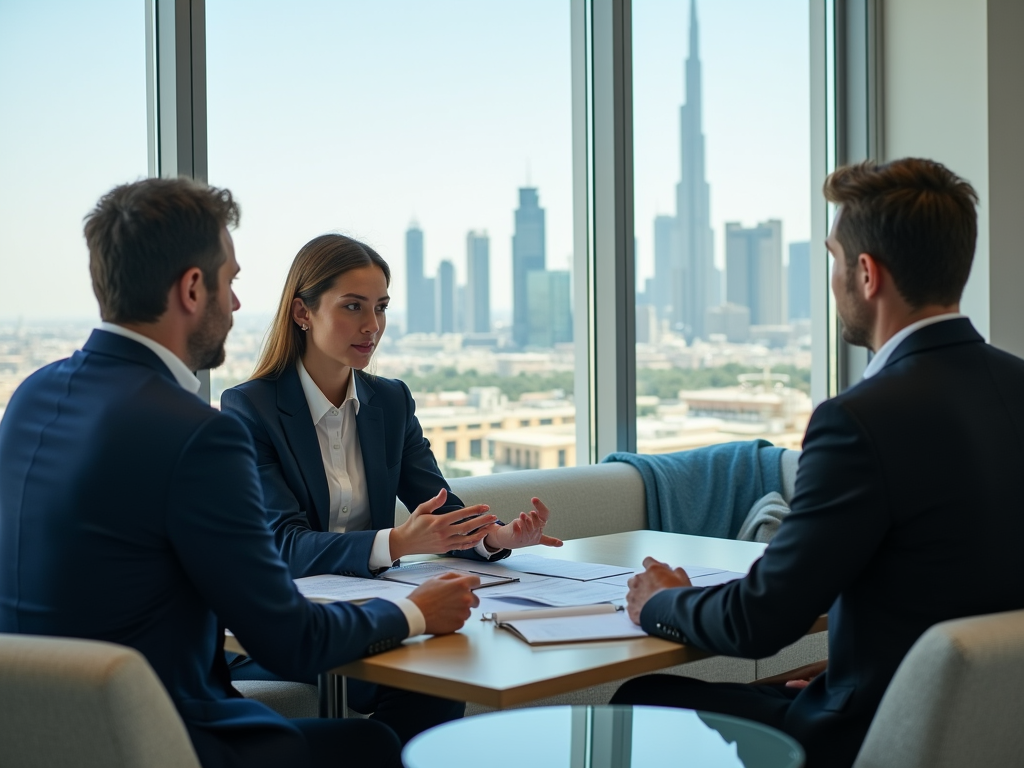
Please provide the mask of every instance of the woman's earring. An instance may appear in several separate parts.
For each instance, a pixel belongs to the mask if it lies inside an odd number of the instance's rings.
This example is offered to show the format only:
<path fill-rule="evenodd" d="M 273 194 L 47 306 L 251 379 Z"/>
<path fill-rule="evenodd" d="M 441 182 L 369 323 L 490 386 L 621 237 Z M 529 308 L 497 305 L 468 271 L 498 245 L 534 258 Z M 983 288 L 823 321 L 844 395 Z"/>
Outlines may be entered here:
<path fill-rule="evenodd" d="M 304 332 L 308 330 L 308 326 L 306 324 L 302 324 L 301 326 L 301 330 L 304 331 Z"/>

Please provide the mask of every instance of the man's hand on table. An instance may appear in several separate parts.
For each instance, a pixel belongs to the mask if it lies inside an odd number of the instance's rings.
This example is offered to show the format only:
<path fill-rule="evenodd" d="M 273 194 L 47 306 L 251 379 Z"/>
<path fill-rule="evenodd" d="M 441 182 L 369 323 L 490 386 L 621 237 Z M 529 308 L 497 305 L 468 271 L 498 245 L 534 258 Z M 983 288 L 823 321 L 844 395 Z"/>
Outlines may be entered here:
<path fill-rule="evenodd" d="M 453 572 L 448 572 L 425 581 L 410 593 L 408 597 L 420 610 L 426 622 L 425 633 L 436 635 L 452 633 L 461 628 L 470 615 L 471 609 L 479 604 L 479 599 L 472 590 L 480 585 L 480 577 L 470 574 L 457 574 Z"/>
<path fill-rule="evenodd" d="M 538 497 L 531 500 L 534 508 L 528 512 L 524 512 L 504 526 L 494 525 L 489 527 L 484 543 L 489 550 L 496 552 L 502 549 L 512 549 L 539 544 L 546 546 L 559 547 L 563 544 L 561 540 L 544 534 L 543 531 L 550 517 L 550 512 Z"/>
<path fill-rule="evenodd" d="M 642 608 L 653 595 L 665 589 L 692 586 L 690 579 L 682 568 L 673 569 L 668 565 L 651 557 L 646 557 L 643 562 L 645 571 L 634 576 L 627 582 L 629 589 L 627 596 L 627 609 L 629 617 L 635 624 L 639 625 Z"/>

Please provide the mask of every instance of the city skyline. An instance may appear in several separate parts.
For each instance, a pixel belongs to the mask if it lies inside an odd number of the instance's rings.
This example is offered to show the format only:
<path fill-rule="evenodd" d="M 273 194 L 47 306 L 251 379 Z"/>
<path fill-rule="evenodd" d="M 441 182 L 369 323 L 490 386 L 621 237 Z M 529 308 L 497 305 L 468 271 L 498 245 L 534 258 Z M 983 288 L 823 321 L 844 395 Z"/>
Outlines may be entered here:
<path fill-rule="evenodd" d="M 410 308 L 403 327 L 406 333 L 466 334 L 490 337 L 479 342 L 504 345 L 508 342 L 491 334 L 494 319 L 490 309 L 490 240 L 486 232 L 471 230 L 466 235 L 465 282 L 460 282 L 454 262 L 448 259 L 441 260 L 434 278 L 425 275 L 426 235 L 414 221 L 406 231 L 407 304 Z M 540 205 L 539 190 L 535 187 L 520 187 L 519 191 L 520 204 L 514 213 L 516 228 L 513 235 L 513 290 L 514 306 L 510 330 L 512 344 L 519 348 L 544 348 L 573 341 L 573 332 L 571 271 L 545 269 L 545 211 Z"/>
<path fill-rule="evenodd" d="M 442 258 L 460 263 L 468 227 L 490 232 L 493 316 L 511 311 L 511 239 L 516 188 L 528 181 L 542 188 L 548 217 L 548 267 L 569 269 L 572 244 L 570 29 L 568 3 L 528 0 L 509 8 L 470 2 L 408 3 L 398 15 L 377 4 L 304 0 L 266 14 L 258 1 L 219 0 L 206 6 L 210 182 L 231 189 L 243 206 L 242 226 L 233 234 L 242 271 L 238 288 L 243 314 L 272 312 L 291 259 L 302 244 L 322 232 L 341 231 L 371 244 L 393 267 L 396 311 L 405 311 L 404 230 L 412 216 L 430 233 L 425 269 L 432 274 Z M 0 125 L 0 176 L 20 182 L 0 188 L 0 316 L 96 318 L 80 219 L 111 186 L 147 175 L 144 11 L 132 0 L 113 0 L 87 6 L 70 5 L 56 18 L 39 4 L 0 4 L 0 93 L 13 118 Z M 794 0 L 718 0 L 699 4 L 707 171 L 718 262 L 724 257 L 721 222 L 782 218 L 793 241 L 809 235 L 807 4 Z M 635 178 L 638 268 L 641 282 L 655 274 L 650 223 L 658 213 L 669 213 L 679 172 L 679 110 L 689 2 L 646 0 L 633 7 Z M 23 287 L 37 284 L 45 266 L 49 300 L 40 303 Z M 350 42 L 336 51 L 334 29 L 348 29 Z M 514 41 L 531 38 L 530 57 Z M 266 57 L 266 40 L 275 40 L 275 56 Z M 421 30 L 437 30 L 428 46 Z M 71 130 L 67 114 L 82 116 Z"/>
<path fill-rule="evenodd" d="M 204 6 L 209 183 L 231 189 L 243 208 L 241 227 L 232 233 L 242 271 L 236 290 L 241 301 L 224 366 L 212 372 L 213 395 L 249 376 L 291 260 L 303 243 L 324 232 L 341 232 L 371 245 L 392 266 L 392 321 L 371 366 L 378 375 L 406 377 L 417 390 L 417 411 L 444 461 L 457 439 L 457 454 L 474 458 L 552 428 L 566 431 L 559 450 L 573 460 L 573 247 L 573 149 L 570 3 L 526 0 L 509 6 L 468 0 L 377 4 L 346 0 L 299 0 L 281 7 L 262 0 L 218 0 Z M 37 365 L 67 354 L 89 326 L 47 327 L 40 317 L 96 317 L 80 221 L 104 191 L 147 174 L 145 13 L 136 0 L 107 0 L 87 7 L 70 3 L 58 16 L 38 4 L 0 4 L 0 93 L 11 117 L 0 130 L 0 240 L 0 363 L 0 395 Z M 706 275 L 725 268 L 725 222 L 785 221 L 785 236 L 800 241 L 809 237 L 808 5 L 801 0 L 636 1 L 632 7 L 634 182 L 638 286 L 647 283 L 649 296 L 673 286 L 657 279 L 655 225 L 676 219 L 684 174 L 682 124 L 686 104 L 692 101 L 701 143 L 693 190 L 709 235 Z M 806 321 L 783 334 L 688 344 L 646 312 L 650 342 L 637 348 L 638 446 L 653 451 L 752 434 L 715 419 L 690 420 L 681 390 L 736 384 L 735 372 L 782 366 L 803 372 L 810 361 Z M 510 346 L 518 283 L 519 312 L 526 305 L 525 342 Z M 399 331 L 414 317 L 423 317 L 428 333 L 402 335 Z M 474 372 L 467 385 L 444 386 L 449 371 Z M 469 391 L 485 382 L 519 404 Z M 710 279 L 709 303 L 725 290 L 724 278 Z M 700 81 L 691 89 L 686 62 L 695 61 Z M 452 399 L 448 390 L 465 390 L 465 403 Z M 465 409 L 455 432 L 451 409 Z M 522 189 L 538 193 L 524 208 Z M 429 390 L 422 382 L 427 374 L 439 377 Z"/>

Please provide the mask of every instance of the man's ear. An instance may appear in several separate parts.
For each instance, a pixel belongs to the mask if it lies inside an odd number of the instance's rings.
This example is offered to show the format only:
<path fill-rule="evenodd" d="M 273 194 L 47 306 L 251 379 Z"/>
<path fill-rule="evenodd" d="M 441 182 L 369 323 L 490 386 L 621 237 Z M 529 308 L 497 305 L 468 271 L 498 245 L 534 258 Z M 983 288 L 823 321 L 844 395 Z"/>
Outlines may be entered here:
<path fill-rule="evenodd" d="M 864 299 L 871 299 L 878 295 L 882 288 L 885 279 L 884 268 L 874 257 L 867 253 L 861 253 L 858 257 L 858 264 L 857 285 Z"/>
<path fill-rule="evenodd" d="M 205 285 L 202 271 L 196 266 L 186 271 L 177 282 L 174 291 L 182 310 L 187 314 L 196 314 L 201 311 L 205 302 Z"/>

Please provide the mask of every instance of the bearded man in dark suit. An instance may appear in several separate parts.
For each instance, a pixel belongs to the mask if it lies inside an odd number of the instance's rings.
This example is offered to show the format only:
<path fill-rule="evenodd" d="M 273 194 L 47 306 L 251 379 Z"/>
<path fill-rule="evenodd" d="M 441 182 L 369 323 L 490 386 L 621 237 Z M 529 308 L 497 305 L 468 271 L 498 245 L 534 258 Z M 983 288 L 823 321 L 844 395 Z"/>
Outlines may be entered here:
<path fill-rule="evenodd" d="M 15 391 L 0 426 L 0 632 L 77 637 L 121 643 L 144 653 L 176 705 L 204 768 L 303 766 L 399 766 L 399 740 L 386 726 L 368 720 L 286 719 L 259 702 L 244 699 L 232 688 L 223 653 L 224 627 L 231 629 L 255 660 L 285 679 L 299 679 L 395 646 L 411 634 L 452 632 L 462 626 L 477 598 L 471 593 L 477 577 L 440 578 L 427 582 L 404 599 L 322 605 L 308 602 L 298 592 L 267 525 L 252 438 L 238 418 L 215 410 L 197 396 L 201 384 L 192 372 L 224 361 L 224 343 L 239 303 L 231 286 L 239 270 L 228 226 L 238 223 L 239 210 L 230 193 L 184 179 L 150 179 L 112 189 L 86 219 L 92 283 L 104 321 L 80 351 L 33 374 Z"/>

